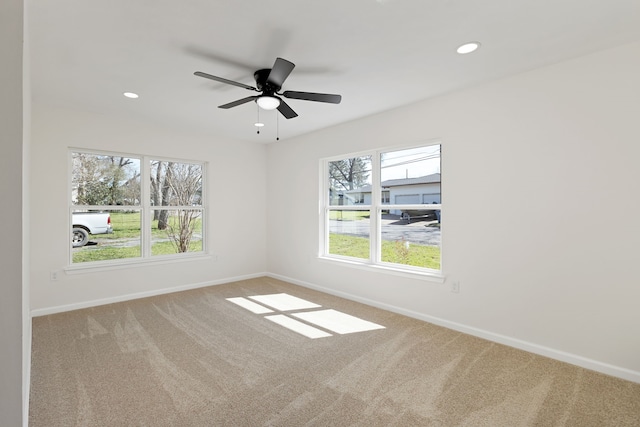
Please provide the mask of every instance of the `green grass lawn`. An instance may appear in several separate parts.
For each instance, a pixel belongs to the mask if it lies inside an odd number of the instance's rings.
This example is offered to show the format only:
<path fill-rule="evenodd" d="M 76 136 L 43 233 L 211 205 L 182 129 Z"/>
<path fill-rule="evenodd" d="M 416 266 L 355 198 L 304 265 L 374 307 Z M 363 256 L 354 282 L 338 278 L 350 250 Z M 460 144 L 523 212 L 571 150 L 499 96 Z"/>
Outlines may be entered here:
<path fill-rule="evenodd" d="M 382 251 L 381 255 L 382 261 L 392 263 L 435 269 L 440 269 L 440 248 L 435 246 L 429 246 L 410 243 L 407 248 L 405 242 L 399 241 L 382 241 Z M 369 239 L 367 238 L 331 233 L 329 237 L 329 254 L 346 256 L 364 259 L 369 259 Z"/>
<path fill-rule="evenodd" d="M 329 213 L 329 219 L 336 220 L 344 220 L 342 221 L 351 220 L 359 220 L 366 219 L 370 218 L 370 210 L 361 211 L 341 210 L 343 211 L 330 210 Z"/>
<path fill-rule="evenodd" d="M 100 239 L 112 239 L 112 240 L 124 238 L 139 238 L 140 234 L 140 228 L 141 224 L 140 217 L 140 212 L 125 212 L 113 211 L 110 213 L 113 232 L 112 234 L 99 235 Z M 152 220 L 151 229 L 152 238 L 163 238 L 167 236 L 167 231 L 158 229 L 158 220 Z M 199 218 L 195 220 L 196 222 L 194 232 L 201 233 L 202 229 L 202 219 Z M 175 217 L 170 217 L 168 221 L 170 225 L 175 226 L 177 221 Z"/>
<path fill-rule="evenodd" d="M 132 258 L 136 258 L 141 256 L 141 251 L 140 246 L 126 247 L 117 247 L 103 246 L 99 248 L 88 247 L 85 249 L 74 251 L 73 256 L 73 263 L 79 263 L 96 261 L 109 260 Z M 153 256 L 160 255 L 177 254 L 175 245 L 171 242 L 158 242 L 152 244 L 151 252 Z M 202 251 L 202 240 L 190 241 L 190 252 Z"/>
<path fill-rule="evenodd" d="M 177 253 L 176 247 L 173 242 L 155 242 L 157 243 L 152 243 L 151 250 L 152 255 L 162 255 L 173 254 Z M 189 252 L 197 252 L 203 250 L 202 240 L 191 240 L 189 244 Z"/>
<path fill-rule="evenodd" d="M 132 258 L 141 257 L 140 246 L 135 246 L 133 247 L 107 247 L 93 248 L 89 247 L 81 249 L 74 249 L 73 256 L 73 263 L 79 263 L 96 261 Z"/>

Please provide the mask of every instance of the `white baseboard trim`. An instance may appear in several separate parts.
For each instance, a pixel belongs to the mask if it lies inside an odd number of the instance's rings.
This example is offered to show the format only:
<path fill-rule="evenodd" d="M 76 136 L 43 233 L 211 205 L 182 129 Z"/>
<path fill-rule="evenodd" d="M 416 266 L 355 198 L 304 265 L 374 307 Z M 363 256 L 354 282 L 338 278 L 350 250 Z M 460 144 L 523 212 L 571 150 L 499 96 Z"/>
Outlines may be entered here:
<path fill-rule="evenodd" d="M 252 274 L 245 275 L 185 285 L 142 292 L 123 295 L 71 304 L 32 310 L 30 312 L 31 317 L 36 317 L 98 306 L 137 299 L 160 295 L 195 289 L 205 287 L 218 285 L 238 281 L 267 276 L 269 273 L 261 272 Z"/>
<path fill-rule="evenodd" d="M 386 310 L 461 332 L 501 344 L 564 362 L 608 375 L 634 382 L 640 384 L 640 372 L 612 365 L 559 350 L 488 331 L 417 312 L 355 295 L 320 286 L 305 281 L 267 272 L 267 276 L 312 289 Z"/>

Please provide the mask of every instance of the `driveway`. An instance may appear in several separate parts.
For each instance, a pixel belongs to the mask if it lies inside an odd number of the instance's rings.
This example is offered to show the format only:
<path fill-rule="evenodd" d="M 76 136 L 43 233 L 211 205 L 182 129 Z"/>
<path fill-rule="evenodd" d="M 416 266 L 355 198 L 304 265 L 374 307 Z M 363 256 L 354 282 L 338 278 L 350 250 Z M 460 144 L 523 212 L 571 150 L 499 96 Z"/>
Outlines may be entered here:
<path fill-rule="evenodd" d="M 383 219 L 381 226 L 382 239 L 392 241 L 403 240 L 413 243 L 432 246 L 439 246 L 441 241 L 441 233 L 437 221 L 414 221 L 410 223 L 397 219 Z M 370 223 L 369 219 L 354 221 L 349 221 L 329 220 L 330 233 L 334 233 L 358 236 L 368 237 L 370 232 Z"/>
<path fill-rule="evenodd" d="M 73 248 L 74 251 L 83 250 L 98 250 L 107 247 L 123 248 L 124 247 L 133 247 L 140 246 L 141 242 L 141 237 L 117 238 L 104 238 L 103 235 L 90 235 L 90 241 L 84 247 Z M 173 239 L 168 238 L 153 238 L 151 244 L 170 241 Z M 197 241 L 202 240 L 202 234 L 194 233 L 191 241 Z"/>

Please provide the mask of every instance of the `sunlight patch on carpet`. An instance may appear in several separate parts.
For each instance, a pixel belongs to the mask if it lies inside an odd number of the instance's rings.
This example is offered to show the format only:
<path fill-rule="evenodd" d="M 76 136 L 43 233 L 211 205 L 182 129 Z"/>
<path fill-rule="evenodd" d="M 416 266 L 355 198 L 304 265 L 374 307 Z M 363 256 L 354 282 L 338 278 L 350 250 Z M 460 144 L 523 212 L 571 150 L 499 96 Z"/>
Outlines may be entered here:
<path fill-rule="evenodd" d="M 249 298 L 280 311 L 287 311 L 322 307 L 319 305 L 308 301 L 285 293 L 280 293 L 277 294 L 249 296 Z"/>
<path fill-rule="evenodd" d="M 386 327 L 331 309 L 326 310 L 322 310 L 299 313 L 293 313 L 292 315 L 303 320 L 339 334 L 344 334 L 382 329 Z"/>
<path fill-rule="evenodd" d="M 262 314 L 278 312 L 287 312 L 287 314 L 275 314 L 264 316 L 264 318 L 300 334 L 313 339 L 333 336 L 329 331 L 339 334 L 347 334 L 374 330 L 385 329 L 385 327 L 333 309 L 312 310 L 323 306 L 285 293 L 258 295 L 244 297 L 226 298 L 226 300 L 242 307 L 256 314 Z M 301 321 L 295 319 L 291 316 L 295 317 Z"/>
<path fill-rule="evenodd" d="M 238 305 L 256 314 L 272 313 L 274 311 L 270 309 L 254 302 L 246 299 L 242 297 L 236 297 L 234 298 L 227 298 L 226 300 Z"/>
<path fill-rule="evenodd" d="M 303 323 L 291 318 L 285 315 L 279 314 L 281 315 L 275 315 L 265 316 L 265 318 L 280 325 L 300 334 L 313 339 L 326 337 L 333 336 L 326 332 Z"/>

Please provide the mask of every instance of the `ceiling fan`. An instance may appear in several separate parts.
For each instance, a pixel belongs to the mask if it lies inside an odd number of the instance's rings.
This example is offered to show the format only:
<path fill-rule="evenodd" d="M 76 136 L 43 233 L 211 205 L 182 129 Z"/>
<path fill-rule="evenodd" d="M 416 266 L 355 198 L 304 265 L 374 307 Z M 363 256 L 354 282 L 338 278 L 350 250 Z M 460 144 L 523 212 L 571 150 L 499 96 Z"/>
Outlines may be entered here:
<path fill-rule="evenodd" d="M 262 109 L 269 110 L 277 109 L 285 118 L 289 119 L 299 116 L 280 96 L 285 98 L 337 104 L 341 103 L 341 95 L 308 92 L 290 91 L 279 92 L 284 82 L 292 71 L 295 66 L 292 62 L 286 60 L 278 57 L 275 61 L 272 69 L 262 69 L 258 70 L 253 74 L 256 81 L 256 87 L 251 86 L 238 82 L 215 76 L 198 71 L 194 73 L 197 76 L 206 78 L 223 83 L 232 85 L 258 92 L 262 92 L 261 94 L 247 97 L 219 106 L 219 108 L 227 109 L 241 105 L 254 100 Z"/>

